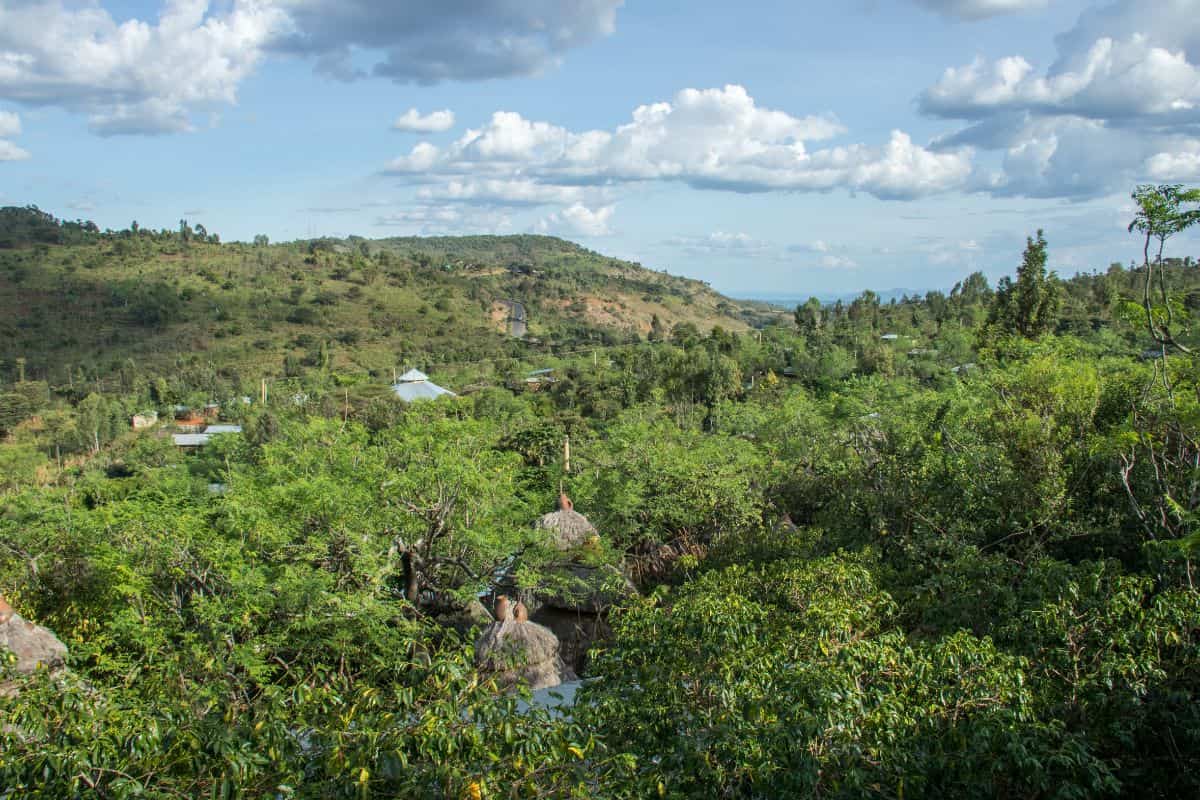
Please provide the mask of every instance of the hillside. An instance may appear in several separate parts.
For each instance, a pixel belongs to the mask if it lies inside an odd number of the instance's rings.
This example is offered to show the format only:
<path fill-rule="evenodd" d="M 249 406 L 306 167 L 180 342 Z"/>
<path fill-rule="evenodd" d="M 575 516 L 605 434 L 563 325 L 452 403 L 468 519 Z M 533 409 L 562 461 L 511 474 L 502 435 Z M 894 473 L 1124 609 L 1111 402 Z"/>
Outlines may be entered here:
<path fill-rule="evenodd" d="M 89 222 L 61 222 L 41 211 L 9 207 L 0 210 L 0 359 L 5 377 L 15 371 L 16 358 L 26 359 L 27 375 L 56 383 L 113 376 L 133 365 L 140 371 L 161 372 L 180 367 L 214 368 L 244 377 L 282 374 L 299 366 L 326 363 L 342 371 L 386 374 L 398 364 L 447 364 L 520 357 L 590 345 L 619 343 L 651 335 L 655 316 L 663 333 L 682 323 L 744 331 L 759 311 L 719 295 L 702 282 L 672 276 L 601 255 L 564 240 L 540 236 L 318 240 L 276 244 L 221 243 L 201 226 L 171 231 L 126 230 L 101 232 Z M 512 303 L 525 307 L 528 331 L 523 341 L 508 335 Z"/>

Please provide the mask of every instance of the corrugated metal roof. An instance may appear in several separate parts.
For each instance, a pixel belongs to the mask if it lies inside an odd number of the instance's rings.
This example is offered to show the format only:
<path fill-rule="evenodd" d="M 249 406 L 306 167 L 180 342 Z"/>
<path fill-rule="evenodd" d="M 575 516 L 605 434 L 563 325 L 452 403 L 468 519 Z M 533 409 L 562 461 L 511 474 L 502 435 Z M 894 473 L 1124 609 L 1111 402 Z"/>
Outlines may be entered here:
<path fill-rule="evenodd" d="M 217 424 L 206 426 L 204 434 L 234 434 L 242 432 L 242 426 L 233 424 Z"/>
<path fill-rule="evenodd" d="M 443 396 L 456 396 L 455 393 L 426 380 L 399 382 L 392 387 L 397 397 L 406 402 L 411 402 L 419 400 L 431 400 Z"/>
<path fill-rule="evenodd" d="M 421 382 L 429 380 L 427 375 L 416 369 L 411 369 L 399 377 L 397 381 L 401 383 L 414 382 Z"/>
<path fill-rule="evenodd" d="M 173 434 L 173 440 L 174 444 L 179 447 L 199 447 L 205 445 L 209 442 L 209 434 L 198 433 L 196 434 Z"/>

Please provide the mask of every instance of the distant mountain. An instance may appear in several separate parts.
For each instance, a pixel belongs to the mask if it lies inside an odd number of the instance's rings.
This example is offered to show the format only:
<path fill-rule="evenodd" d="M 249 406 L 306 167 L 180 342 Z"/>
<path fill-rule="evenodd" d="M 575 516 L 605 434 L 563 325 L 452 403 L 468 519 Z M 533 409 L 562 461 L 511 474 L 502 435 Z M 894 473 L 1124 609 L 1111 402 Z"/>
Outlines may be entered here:
<path fill-rule="evenodd" d="M 665 332 L 680 323 L 742 331 L 759 318 L 752 305 L 730 300 L 699 281 L 669 275 L 595 253 L 562 239 L 539 236 L 365 239 L 323 239 L 282 244 L 223 244 L 201 227 L 169 231 L 100 232 L 89 223 L 63 223 L 36 209 L 0 208 L 0 378 L 14 372 L 16 359 L 24 358 L 29 376 L 63 383 L 77 378 L 204 368 L 258 377 L 326 363 L 340 369 L 388 374 L 396 364 L 482 362 L 579 345 L 628 341 L 648 334 L 656 316 Z M 515 309 L 524 309 L 526 336 L 518 341 L 509 320 Z"/>
<path fill-rule="evenodd" d="M 851 302 L 863 293 L 859 291 L 846 293 L 795 293 L 791 292 L 771 293 L 748 293 L 744 296 L 739 296 L 740 300 L 761 302 L 784 308 L 793 308 L 797 305 L 807 302 L 809 298 L 815 296 L 824 304 L 833 304 L 840 300 L 844 303 Z M 894 299 L 898 301 L 903 297 L 924 297 L 930 289 L 895 288 L 876 292 L 882 303 L 888 303 Z"/>

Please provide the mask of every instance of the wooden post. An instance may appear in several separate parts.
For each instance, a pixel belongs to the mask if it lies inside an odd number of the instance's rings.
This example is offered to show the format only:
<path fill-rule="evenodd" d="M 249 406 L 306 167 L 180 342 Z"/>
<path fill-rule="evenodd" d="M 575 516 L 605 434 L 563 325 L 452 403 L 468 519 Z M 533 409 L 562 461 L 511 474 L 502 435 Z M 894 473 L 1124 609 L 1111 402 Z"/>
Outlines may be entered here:
<path fill-rule="evenodd" d="M 570 444 L 569 435 L 564 438 L 563 452 L 564 450 L 564 473 L 571 473 L 570 450 Z"/>
<path fill-rule="evenodd" d="M 261 399 L 261 403 L 265 406 L 267 403 L 268 395 L 267 382 L 264 377 L 261 381 L 261 391 L 260 395 Z"/>

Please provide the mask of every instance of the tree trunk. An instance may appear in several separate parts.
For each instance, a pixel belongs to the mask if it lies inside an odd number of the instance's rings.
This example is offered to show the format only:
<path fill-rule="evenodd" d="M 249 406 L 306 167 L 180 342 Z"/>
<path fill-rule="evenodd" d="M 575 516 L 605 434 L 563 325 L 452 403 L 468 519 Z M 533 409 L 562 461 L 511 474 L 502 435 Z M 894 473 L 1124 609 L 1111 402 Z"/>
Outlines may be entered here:
<path fill-rule="evenodd" d="M 419 603 L 420 591 L 419 577 L 413 561 L 413 556 L 411 552 L 406 550 L 401 557 L 403 573 L 404 587 L 405 585 L 404 594 L 406 599 L 415 606 Z"/>

